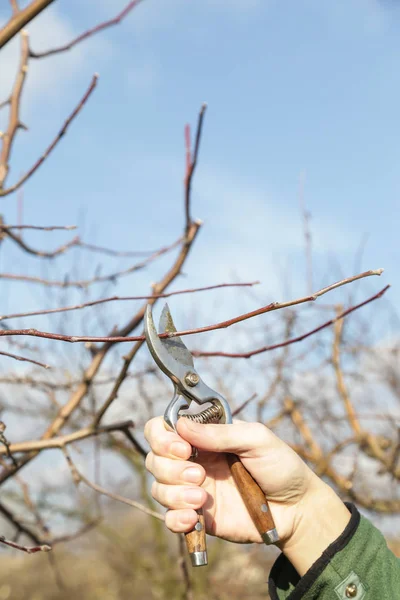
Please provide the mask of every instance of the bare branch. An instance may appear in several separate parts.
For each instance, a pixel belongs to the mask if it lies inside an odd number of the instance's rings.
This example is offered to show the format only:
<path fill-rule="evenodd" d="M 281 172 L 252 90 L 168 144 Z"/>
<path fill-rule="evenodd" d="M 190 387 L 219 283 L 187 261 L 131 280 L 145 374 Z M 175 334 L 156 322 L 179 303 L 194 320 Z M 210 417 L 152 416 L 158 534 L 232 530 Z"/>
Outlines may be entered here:
<path fill-rule="evenodd" d="M 309 296 L 286 302 L 275 302 L 256 310 L 217 324 L 200 328 L 173 333 L 166 334 L 165 337 L 171 337 L 187 335 L 195 333 L 200 333 L 220 329 L 227 328 L 234 324 L 238 323 L 262 314 L 305 303 L 312 302 L 323 295 L 335 289 L 353 282 L 362 278 L 376 275 L 380 276 L 384 269 L 378 269 L 376 270 L 370 270 L 354 276 L 341 280 L 322 289 Z"/>
<path fill-rule="evenodd" d="M 149 264 L 161 256 L 177 247 L 181 242 L 181 238 L 180 238 L 168 246 L 166 246 L 157 251 L 152 255 L 126 269 L 103 276 L 96 276 L 88 280 L 74 281 L 69 281 L 66 279 L 63 281 L 51 281 L 32 276 L 28 276 L 11 274 L 0 274 L 0 279 L 3 279 L 36 283 L 52 287 L 60 287 L 64 288 L 69 287 L 74 287 L 84 289 L 95 283 L 114 282 L 120 277 L 129 275 L 144 268 Z"/>
<path fill-rule="evenodd" d="M 21 125 L 20 110 L 21 97 L 28 68 L 29 45 L 28 40 L 28 33 L 24 30 L 21 34 L 21 52 L 20 63 L 17 76 L 15 82 L 10 98 L 9 124 L 7 129 L 1 138 L 2 142 L 2 147 L 0 155 L 0 195 L 3 195 L 3 187 L 9 171 L 9 161 L 14 140 Z"/>
<path fill-rule="evenodd" d="M 12 225 L 0 224 L 0 231 L 2 230 L 7 231 L 13 229 L 28 229 L 45 231 L 64 230 L 72 230 L 77 229 L 77 225 L 65 226 L 45 226 L 23 225 Z"/>
<path fill-rule="evenodd" d="M 8 444 L 8 448 L 0 447 L 0 455 L 6 455 L 18 453 L 34 452 L 55 448 L 62 448 L 71 443 L 75 443 L 84 439 L 106 433 L 117 431 L 124 431 L 134 427 L 134 423 L 130 420 L 111 424 L 100 427 L 87 427 L 72 433 L 61 436 L 48 439 L 35 440 L 23 442 L 19 442 L 14 444 Z"/>
<path fill-rule="evenodd" d="M 294 343 L 300 342 L 326 328 L 355 311 L 371 302 L 381 298 L 390 287 L 389 285 L 388 285 L 375 295 L 362 302 L 357 305 L 353 306 L 341 313 L 339 315 L 308 332 L 297 337 L 272 345 L 263 347 L 244 353 L 207 352 L 195 351 L 191 352 L 194 356 L 209 357 L 214 357 L 216 356 L 234 358 L 249 358 L 255 355 L 287 346 Z M 184 332 L 179 335 L 184 335 L 188 332 Z"/>
<path fill-rule="evenodd" d="M 255 282 L 235 283 L 226 283 L 196 288 L 173 291 L 168 293 L 148 295 L 138 296 L 131 296 L 123 297 L 115 296 L 101 299 L 66 307 L 62 307 L 53 309 L 47 309 L 23 313 L 17 313 L 1 316 L 0 317 L 0 321 L 23 317 L 52 314 L 76 310 L 94 306 L 114 301 L 126 301 L 168 298 L 172 296 L 177 295 L 207 291 L 223 288 L 238 287 L 247 287 L 254 286 L 260 282 L 256 281 Z"/>
<path fill-rule="evenodd" d="M 0 543 L 4 544 L 15 549 L 25 552 L 29 554 L 33 554 L 39 552 L 47 552 L 51 551 L 51 547 L 48 545 L 33 546 L 31 547 L 21 545 L 6 539 L 4 536 L 0 536 Z"/>
<path fill-rule="evenodd" d="M 140 503 L 106 490 L 100 486 L 88 480 L 77 468 L 68 452 L 63 448 L 64 457 L 65 456 L 73 478 L 77 484 L 81 481 L 98 493 L 99 493 L 119 502 L 123 503 L 135 508 L 148 515 L 156 518 L 164 522 L 164 515 L 148 508 Z"/>
<path fill-rule="evenodd" d="M 41 52 L 36 52 L 30 51 L 30 56 L 33 58 L 42 58 L 69 50 L 76 45 L 89 37 L 111 26 L 119 24 L 128 14 L 131 10 L 137 6 L 142 0 L 132 0 L 117 16 L 98 25 L 86 31 L 78 36 L 70 42 L 62 46 Z"/>
<path fill-rule="evenodd" d="M 360 278 L 372 275 L 380 275 L 382 270 L 376 271 L 369 271 L 362 274 L 331 285 L 315 293 L 313 296 L 282 303 L 272 303 L 262 308 L 214 325 L 171 333 L 163 333 L 158 336 L 161 338 L 166 338 L 189 335 L 222 329 L 256 316 L 279 309 L 303 303 L 312 301 L 323 294 L 335 288 Z M 119 335 L 109 336 L 72 336 L 41 331 L 32 328 L 30 329 L 10 330 L 6 329 L 0 330 L 0 336 L 29 336 L 68 342 L 68 343 L 97 342 L 112 343 L 145 341 L 144 335 L 138 336 Z M 199 356 L 223 356 L 249 358 L 252 355 L 288 345 L 302 340 L 332 324 L 338 319 L 379 298 L 391 287 L 388 285 L 377 294 L 359 304 L 348 309 L 338 317 L 327 322 L 304 335 L 273 346 L 264 347 L 246 354 L 240 354 L 196 352 L 194 355 Z"/>
<path fill-rule="evenodd" d="M 46 251 L 35 250 L 23 241 L 22 238 L 16 235 L 10 231 L 7 231 L 5 236 L 11 239 L 26 252 L 35 256 L 51 259 L 65 253 L 71 247 L 79 245 L 79 237 L 75 237 L 70 241 L 62 245 L 58 248 L 50 252 Z"/>
<path fill-rule="evenodd" d="M 22 186 L 36 171 L 43 163 L 50 154 L 61 139 L 66 133 L 70 124 L 82 109 L 83 107 L 94 90 L 96 86 L 98 78 L 97 73 L 93 77 L 89 87 L 82 98 L 79 103 L 67 119 L 59 132 L 40 158 L 36 162 L 14 185 L 6 189 L 0 189 L 0 196 L 5 196 L 10 194 Z M 1 32 L 0 34 L 0 41 L 1 39 Z"/>
<path fill-rule="evenodd" d="M 190 129 L 187 127 L 185 131 L 186 135 L 186 147 L 187 167 L 185 179 L 185 209 L 186 231 L 188 230 L 191 223 L 190 209 L 191 187 L 193 177 L 197 162 L 201 138 L 204 117 L 207 106 L 208 105 L 204 103 L 201 107 L 198 118 L 195 145 L 193 154 L 193 158 L 191 157 L 190 144 Z"/>
<path fill-rule="evenodd" d="M 27 7 L 15 14 L 13 16 L 5 26 L 0 31 L 0 49 L 12 39 L 21 29 L 55 0 L 33 0 Z"/>
<path fill-rule="evenodd" d="M 0 351 L 0 355 L 4 356 L 23 362 L 28 362 L 35 365 L 42 367 L 46 369 L 51 369 L 50 365 L 25 357 L 24 357 L 10 353 L 4 351 Z"/>

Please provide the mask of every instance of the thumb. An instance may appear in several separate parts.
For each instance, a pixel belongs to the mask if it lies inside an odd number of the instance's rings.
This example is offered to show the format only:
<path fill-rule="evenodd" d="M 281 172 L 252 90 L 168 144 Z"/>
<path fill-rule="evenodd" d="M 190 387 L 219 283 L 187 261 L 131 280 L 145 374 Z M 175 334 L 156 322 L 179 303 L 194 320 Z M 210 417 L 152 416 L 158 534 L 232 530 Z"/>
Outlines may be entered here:
<path fill-rule="evenodd" d="M 193 446 L 201 450 L 216 452 L 222 452 L 235 453 L 243 457 L 261 457 L 267 450 L 276 449 L 281 449 L 285 444 L 278 438 L 266 427 L 260 423 L 236 422 L 233 424 L 198 424 L 186 418 L 179 418 L 177 425 L 177 430 L 180 436 L 187 441 Z"/>

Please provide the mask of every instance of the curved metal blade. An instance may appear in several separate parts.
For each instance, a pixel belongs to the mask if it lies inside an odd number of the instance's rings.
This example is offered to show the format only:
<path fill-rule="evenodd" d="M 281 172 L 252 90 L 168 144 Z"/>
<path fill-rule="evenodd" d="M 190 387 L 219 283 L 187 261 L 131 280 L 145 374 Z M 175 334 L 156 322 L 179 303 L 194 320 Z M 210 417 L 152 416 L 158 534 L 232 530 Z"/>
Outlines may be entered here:
<path fill-rule="evenodd" d="M 163 372 L 176 381 L 180 381 L 187 370 L 187 366 L 192 366 L 193 362 L 192 357 L 180 338 L 170 338 L 160 339 L 156 330 L 152 314 L 151 306 L 147 305 L 144 326 L 147 345 L 156 363 Z M 170 331 L 176 331 L 167 306 L 167 314 L 163 317 L 163 327 L 172 325 L 173 329 L 165 329 L 161 332 Z M 177 343 L 170 343 L 179 340 L 183 348 Z M 164 324 L 167 320 L 169 322 Z"/>
<path fill-rule="evenodd" d="M 194 368 L 193 357 L 179 336 L 175 337 L 162 339 L 160 341 L 168 351 L 177 361 L 190 367 Z M 170 332 L 176 332 L 177 330 L 175 326 L 167 303 L 166 302 L 161 314 L 159 324 L 159 333 Z"/>

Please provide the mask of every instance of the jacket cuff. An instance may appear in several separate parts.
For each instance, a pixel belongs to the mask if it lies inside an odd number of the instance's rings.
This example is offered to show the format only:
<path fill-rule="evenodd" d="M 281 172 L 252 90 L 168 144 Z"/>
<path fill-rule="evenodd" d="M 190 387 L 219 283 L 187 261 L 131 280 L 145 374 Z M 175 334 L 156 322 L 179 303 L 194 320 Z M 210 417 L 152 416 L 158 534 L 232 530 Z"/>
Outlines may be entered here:
<path fill-rule="evenodd" d="M 331 544 L 328 547 L 311 567 L 301 579 L 297 572 L 284 554 L 280 555 L 271 569 L 269 581 L 269 592 L 271 600 L 303 600 L 315 597 L 307 594 L 327 568 L 334 556 L 346 547 L 353 537 L 359 527 L 360 521 L 360 514 L 355 506 L 350 503 L 345 503 L 351 514 L 350 520 L 342 534 Z"/>

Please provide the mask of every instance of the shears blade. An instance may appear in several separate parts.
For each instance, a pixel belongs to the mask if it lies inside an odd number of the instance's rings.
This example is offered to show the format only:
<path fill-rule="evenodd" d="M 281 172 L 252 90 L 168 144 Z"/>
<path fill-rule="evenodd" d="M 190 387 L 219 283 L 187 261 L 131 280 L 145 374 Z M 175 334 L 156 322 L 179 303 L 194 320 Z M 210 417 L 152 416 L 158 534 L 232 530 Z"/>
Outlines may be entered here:
<path fill-rule="evenodd" d="M 194 368 L 194 364 L 192 355 L 185 345 L 180 337 L 176 336 L 171 338 L 162 338 L 160 341 L 170 354 L 180 363 L 190 367 Z M 177 330 L 174 323 L 167 302 L 163 308 L 160 318 L 159 325 L 159 333 L 170 332 L 176 332 Z"/>
<path fill-rule="evenodd" d="M 156 363 L 163 372 L 175 381 L 180 380 L 187 369 L 187 367 L 194 368 L 192 355 L 182 341 L 180 337 L 166 338 L 159 338 L 154 322 L 150 305 L 148 305 L 146 311 L 144 323 L 145 334 L 148 347 Z M 174 324 L 167 303 L 162 312 L 160 320 L 160 333 L 177 331 Z"/>

